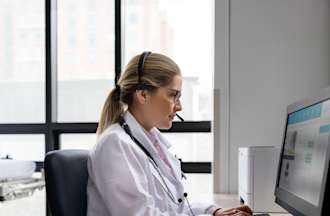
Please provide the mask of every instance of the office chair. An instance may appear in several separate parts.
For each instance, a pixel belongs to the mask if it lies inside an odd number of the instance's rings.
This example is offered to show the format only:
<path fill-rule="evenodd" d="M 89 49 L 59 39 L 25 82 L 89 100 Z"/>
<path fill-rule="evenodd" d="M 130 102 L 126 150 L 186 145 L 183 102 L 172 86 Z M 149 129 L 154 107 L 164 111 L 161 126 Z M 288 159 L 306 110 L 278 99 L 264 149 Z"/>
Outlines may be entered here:
<path fill-rule="evenodd" d="M 47 198 L 50 208 L 52 216 L 86 216 L 87 202 L 87 195 L 86 191 L 88 178 L 87 162 L 89 151 L 87 150 L 60 150 L 47 153 L 44 164 L 46 187 Z"/>

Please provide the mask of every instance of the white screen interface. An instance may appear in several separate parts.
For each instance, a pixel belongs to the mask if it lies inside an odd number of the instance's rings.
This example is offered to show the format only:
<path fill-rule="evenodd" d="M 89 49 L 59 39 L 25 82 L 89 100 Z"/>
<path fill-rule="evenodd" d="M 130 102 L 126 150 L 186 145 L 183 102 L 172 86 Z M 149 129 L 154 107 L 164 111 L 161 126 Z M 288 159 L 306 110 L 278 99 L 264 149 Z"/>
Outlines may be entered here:
<path fill-rule="evenodd" d="M 321 193 L 321 186 L 326 160 L 327 148 L 329 144 L 330 118 L 330 99 L 299 110 L 293 113 L 289 114 L 288 119 L 284 149 L 282 158 L 281 173 L 279 181 L 279 187 L 308 202 L 318 207 Z"/>

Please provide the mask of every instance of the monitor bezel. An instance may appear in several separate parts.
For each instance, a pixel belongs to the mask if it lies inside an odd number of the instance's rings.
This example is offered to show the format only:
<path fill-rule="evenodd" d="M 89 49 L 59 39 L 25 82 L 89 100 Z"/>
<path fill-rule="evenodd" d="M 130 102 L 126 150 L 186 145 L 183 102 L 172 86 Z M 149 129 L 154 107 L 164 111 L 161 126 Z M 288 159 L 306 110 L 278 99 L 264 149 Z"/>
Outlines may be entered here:
<path fill-rule="evenodd" d="M 329 191 L 329 185 L 326 189 L 327 183 L 329 180 L 329 166 L 330 146 L 328 147 L 326 155 L 326 161 L 324 169 L 324 177 L 321 184 L 321 190 L 319 206 L 316 206 L 310 203 L 279 187 L 279 179 L 281 174 L 282 162 L 281 158 L 282 158 L 284 151 L 284 146 L 286 137 L 286 133 L 288 125 L 288 119 L 290 114 L 308 107 L 328 100 L 330 99 L 330 88 L 327 88 L 317 95 L 316 96 L 304 99 L 292 104 L 287 107 L 286 123 L 285 124 L 279 161 L 275 189 L 275 202 L 294 215 L 298 216 L 313 215 L 318 216 L 324 215 L 328 212 L 328 208 L 322 207 L 326 197 L 324 197 L 325 191 Z M 330 145 L 330 135 L 327 143 Z"/>

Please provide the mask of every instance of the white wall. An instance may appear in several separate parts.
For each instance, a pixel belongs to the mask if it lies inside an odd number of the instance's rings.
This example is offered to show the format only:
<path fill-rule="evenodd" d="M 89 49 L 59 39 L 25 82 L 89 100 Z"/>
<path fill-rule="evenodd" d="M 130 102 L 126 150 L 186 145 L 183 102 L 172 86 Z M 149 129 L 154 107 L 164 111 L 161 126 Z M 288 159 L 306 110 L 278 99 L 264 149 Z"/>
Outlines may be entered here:
<path fill-rule="evenodd" d="M 329 0 L 289 0 L 285 1 L 267 0 L 215 0 L 215 89 L 220 91 L 219 96 L 215 95 L 215 101 L 219 100 L 220 107 L 215 108 L 215 115 L 214 132 L 220 132 L 220 138 L 215 135 L 215 155 L 220 155 L 220 160 L 215 161 L 214 176 L 215 192 L 237 192 L 237 155 L 238 147 L 247 146 L 256 146 L 269 145 L 280 146 L 281 144 L 287 105 L 301 98 L 312 95 L 321 89 L 330 85 L 330 47 L 329 43 L 330 33 L 330 5 Z M 227 46 L 223 46 L 225 42 L 229 42 Z"/>

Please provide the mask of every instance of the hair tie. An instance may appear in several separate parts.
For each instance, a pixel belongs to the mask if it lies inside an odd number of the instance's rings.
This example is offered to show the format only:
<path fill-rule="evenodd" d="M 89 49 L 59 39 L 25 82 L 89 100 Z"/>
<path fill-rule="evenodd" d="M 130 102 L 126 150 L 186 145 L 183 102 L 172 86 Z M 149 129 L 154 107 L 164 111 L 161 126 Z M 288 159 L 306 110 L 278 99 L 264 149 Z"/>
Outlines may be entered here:
<path fill-rule="evenodd" d="M 116 84 L 115 86 L 117 95 L 117 99 L 119 102 L 121 93 L 120 85 Z"/>
<path fill-rule="evenodd" d="M 116 84 L 115 86 L 116 90 L 120 92 L 120 85 Z"/>

